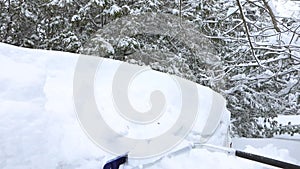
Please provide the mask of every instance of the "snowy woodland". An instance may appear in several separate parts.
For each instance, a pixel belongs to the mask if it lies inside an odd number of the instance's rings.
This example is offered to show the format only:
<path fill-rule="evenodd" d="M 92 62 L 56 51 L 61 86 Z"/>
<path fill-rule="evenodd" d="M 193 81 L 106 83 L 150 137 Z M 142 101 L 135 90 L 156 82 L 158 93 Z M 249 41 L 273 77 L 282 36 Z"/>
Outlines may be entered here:
<path fill-rule="evenodd" d="M 246 137 L 271 137 L 276 134 L 289 134 L 300 133 L 300 125 L 290 123 L 280 124 L 274 119 L 279 115 L 300 115 L 300 2 L 283 0 L 131 0 L 12 0 L 0 0 L 0 42 L 28 48 L 53 50 L 87 54 L 121 60 L 140 65 L 148 65 L 153 69 L 179 76 L 210 87 L 227 98 L 227 106 L 231 113 L 232 127 L 232 135 Z M 130 16 L 142 15 L 147 12 L 165 14 L 177 16 L 178 20 L 174 20 L 174 24 L 182 24 L 181 33 L 187 36 L 195 36 L 194 30 L 198 31 L 195 41 L 210 47 L 204 48 L 199 46 L 193 49 L 189 47 L 188 43 L 167 34 L 150 34 L 144 33 L 134 34 L 130 33 L 122 38 L 115 38 L 113 30 L 112 23 Z M 165 29 L 176 30 L 177 26 L 170 26 Z M 125 28 L 130 29 L 136 26 L 127 24 Z M 157 18 L 153 17 L 152 21 L 155 22 Z"/>

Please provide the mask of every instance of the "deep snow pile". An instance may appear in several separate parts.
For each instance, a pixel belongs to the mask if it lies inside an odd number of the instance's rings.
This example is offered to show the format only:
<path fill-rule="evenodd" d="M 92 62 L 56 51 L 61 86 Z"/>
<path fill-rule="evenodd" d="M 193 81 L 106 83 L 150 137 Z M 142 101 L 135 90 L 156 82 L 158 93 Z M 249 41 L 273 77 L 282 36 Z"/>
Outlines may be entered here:
<path fill-rule="evenodd" d="M 59 52 L 26 49 L 0 43 L 0 169 L 24 169 L 28 168 L 41 169 L 98 169 L 112 156 L 98 148 L 85 134 L 78 123 L 73 103 L 73 88 L 72 90 L 74 69 L 78 56 L 74 54 Z M 263 165 L 233 157 L 222 153 L 208 151 L 203 149 L 199 149 L 176 157 L 165 159 L 152 168 L 191 168 L 261 168 L 265 166 Z M 253 152 L 299 164 L 300 162 L 289 156 L 289 151 L 270 145 L 261 148 L 247 147 L 246 151 Z"/>

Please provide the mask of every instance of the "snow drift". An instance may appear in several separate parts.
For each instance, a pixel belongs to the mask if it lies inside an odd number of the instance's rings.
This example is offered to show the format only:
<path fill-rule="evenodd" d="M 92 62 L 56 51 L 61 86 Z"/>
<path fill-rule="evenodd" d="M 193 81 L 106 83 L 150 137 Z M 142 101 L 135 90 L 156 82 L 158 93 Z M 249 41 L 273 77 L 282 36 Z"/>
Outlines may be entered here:
<path fill-rule="evenodd" d="M 7 169 L 29 168 L 58 169 L 100 168 L 106 161 L 113 156 L 109 153 L 105 152 L 93 143 L 84 132 L 78 121 L 73 100 L 73 85 L 74 71 L 79 55 L 61 52 L 26 49 L 0 43 L 0 134 L 0 168 Z M 225 154 L 200 149 L 172 158 L 166 158 L 153 168 L 242 168 L 262 168 L 262 165 L 228 156 Z M 97 100 L 102 100 L 97 103 L 98 108 L 105 110 L 104 119 L 118 132 L 131 137 L 152 137 L 156 135 L 158 131 L 163 133 L 172 123 L 172 118 L 176 118 L 176 114 L 160 121 L 155 123 L 157 127 L 148 127 L 149 131 L 149 135 L 145 135 L 144 129 L 139 131 L 135 125 L 120 121 L 114 121 L 116 114 L 112 115 L 114 109 L 111 105 L 108 91 L 107 89 L 111 86 L 95 80 L 95 93 L 102 93 L 102 96 L 108 96 L 101 99 L 100 95 L 96 95 Z M 229 116 L 225 109 L 215 133 L 208 141 L 214 144 L 221 145 L 225 142 L 227 135 L 228 120 Z M 265 152 L 265 154 L 296 163 L 297 161 L 289 156 L 288 151 L 283 151 L 277 148 L 268 146 L 263 149 L 247 148 L 250 151 Z M 202 118 L 197 119 L 192 133 L 180 144 L 185 144 L 186 142 L 199 139 L 197 135 L 201 134 L 201 128 L 208 117 L 203 114 Z M 199 91 L 203 91 L 202 96 L 202 100 L 207 102 L 201 110 L 210 109 L 212 105 L 209 101 L 213 95 L 213 91 L 204 87 L 198 86 Z M 137 109 L 147 109 L 147 103 L 139 93 L 134 93 L 130 97 L 132 102 L 137 104 Z M 104 60 L 107 68 L 103 67 L 102 75 L 105 74 L 108 79 L 109 74 L 120 62 L 109 60 Z M 143 76 L 141 79 L 144 83 L 136 82 L 135 89 L 139 88 L 149 94 L 149 88 L 144 86 L 153 82 Z M 178 93 L 172 91 L 172 86 L 166 85 L 160 80 L 159 85 L 166 89 L 166 98 L 174 98 Z M 178 105 L 176 100 L 170 100 L 171 106 L 166 108 L 171 112 L 175 111 Z"/>

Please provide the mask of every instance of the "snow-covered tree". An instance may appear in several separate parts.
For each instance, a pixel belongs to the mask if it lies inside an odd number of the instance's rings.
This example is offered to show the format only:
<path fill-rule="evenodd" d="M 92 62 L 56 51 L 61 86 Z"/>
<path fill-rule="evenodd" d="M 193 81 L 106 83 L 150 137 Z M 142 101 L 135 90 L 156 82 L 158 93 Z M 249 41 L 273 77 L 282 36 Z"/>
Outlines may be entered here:
<path fill-rule="evenodd" d="M 126 61 L 137 64 L 150 66 L 153 69 L 186 78 L 201 84 L 212 86 L 216 89 L 220 89 L 223 81 L 217 77 L 223 72 L 221 65 L 221 60 L 214 52 L 209 40 L 202 35 L 198 30 L 194 28 L 194 25 L 188 22 L 181 22 L 179 17 L 172 16 L 171 14 L 157 13 L 147 13 L 125 17 L 124 17 L 112 22 L 102 29 L 97 32 L 95 36 L 89 41 L 83 49 L 82 53 L 111 58 Z"/>
<path fill-rule="evenodd" d="M 299 114 L 299 58 L 300 43 L 299 38 L 299 14 L 295 15 L 296 18 L 291 17 L 283 18 L 276 15 L 276 12 L 271 3 L 266 1 L 227 1 L 218 5 L 214 9 L 221 12 L 216 13 L 210 8 L 207 9 L 214 15 L 202 21 L 202 29 L 215 44 L 222 58 L 225 69 L 226 86 L 224 89 L 224 94 L 229 102 L 228 107 L 232 113 L 234 130 L 237 135 L 251 137 L 271 136 L 274 134 L 269 127 L 276 127 L 277 124 L 271 119 L 278 114 Z M 258 123 L 257 117 L 265 118 L 266 125 Z"/>

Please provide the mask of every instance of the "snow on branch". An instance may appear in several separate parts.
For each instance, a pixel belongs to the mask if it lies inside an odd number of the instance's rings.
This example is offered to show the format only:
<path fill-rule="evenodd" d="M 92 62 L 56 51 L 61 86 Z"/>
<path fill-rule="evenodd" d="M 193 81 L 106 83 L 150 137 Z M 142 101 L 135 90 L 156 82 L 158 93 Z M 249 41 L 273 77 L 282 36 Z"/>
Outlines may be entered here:
<path fill-rule="evenodd" d="M 251 41 L 251 38 L 247 24 L 246 18 L 243 11 L 242 6 L 239 0 L 237 0 L 237 5 L 238 5 L 241 16 L 242 21 L 243 19 L 244 26 L 248 40 L 250 46 L 252 51 L 252 54 L 258 64 L 261 66 L 261 64 L 258 58 L 255 54 L 254 49 L 254 47 Z"/>

